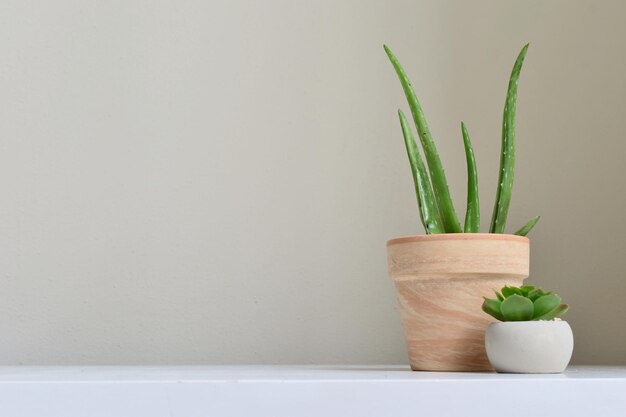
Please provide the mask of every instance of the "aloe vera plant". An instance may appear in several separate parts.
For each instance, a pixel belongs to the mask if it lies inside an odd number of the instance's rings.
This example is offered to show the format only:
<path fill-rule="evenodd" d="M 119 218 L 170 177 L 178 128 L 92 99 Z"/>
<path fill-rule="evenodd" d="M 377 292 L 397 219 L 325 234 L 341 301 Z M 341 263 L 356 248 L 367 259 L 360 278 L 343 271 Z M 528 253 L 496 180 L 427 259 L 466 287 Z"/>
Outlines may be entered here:
<path fill-rule="evenodd" d="M 478 194 L 478 176 L 473 149 L 466 126 L 462 122 L 461 127 L 466 156 L 468 176 L 466 214 L 463 228 L 461 228 L 450 194 L 445 172 L 419 100 L 405 71 L 397 58 L 388 46 L 384 45 L 384 49 L 397 75 L 408 102 L 409 106 L 426 162 L 424 163 L 410 126 L 404 114 L 399 110 L 400 122 L 414 181 L 421 221 L 427 234 L 448 233 L 480 233 L 480 210 Z M 502 135 L 502 144 L 498 185 L 496 193 L 496 198 L 489 233 L 504 233 L 511 199 L 515 165 L 515 122 L 518 81 L 529 44 L 521 50 L 515 62 L 509 81 L 503 116 Z M 514 234 L 526 236 L 539 220 L 538 215 Z"/>
<path fill-rule="evenodd" d="M 551 292 L 546 292 L 534 286 L 526 285 L 521 287 L 507 286 L 503 287 L 500 292 L 494 290 L 496 298 L 492 299 L 484 297 L 484 301 L 482 305 L 482 310 L 493 317 L 500 321 L 524 321 L 553 320 L 561 316 L 567 312 L 569 305 L 561 303 L 561 299 L 558 295 Z"/>

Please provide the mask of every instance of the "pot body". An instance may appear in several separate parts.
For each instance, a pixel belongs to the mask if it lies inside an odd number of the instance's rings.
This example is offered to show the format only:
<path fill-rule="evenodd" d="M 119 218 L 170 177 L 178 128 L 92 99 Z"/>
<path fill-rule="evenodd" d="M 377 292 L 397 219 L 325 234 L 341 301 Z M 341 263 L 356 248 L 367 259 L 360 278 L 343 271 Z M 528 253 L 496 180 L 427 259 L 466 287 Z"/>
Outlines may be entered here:
<path fill-rule="evenodd" d="M 494 323 L 489 326 L 485 335 L 486 352 L 491 363 L 498 372 L 517 373 L 560 373 L 564 371 L 569 363 L 573 350 L 573 336 L 571 328 L 566 321 L 523 321 L 521 322 L 506 322 Z"/>
<path fill-rule="evenodd" d="M 412 370 L 437 371 L 475 371 L 492 370 L 485 351 L 484 335 L 488 325 L 496 320 L 482 311 L 482 296 L 493 296 L 493 290 L 508 285 L 520 286 L 529 273 L 529 240 L 525 237 L 500 234 L 438 234 L 410 236 L 390 240 L 387 244 L 389 276 L 395 284 L 409 359 Z"/>

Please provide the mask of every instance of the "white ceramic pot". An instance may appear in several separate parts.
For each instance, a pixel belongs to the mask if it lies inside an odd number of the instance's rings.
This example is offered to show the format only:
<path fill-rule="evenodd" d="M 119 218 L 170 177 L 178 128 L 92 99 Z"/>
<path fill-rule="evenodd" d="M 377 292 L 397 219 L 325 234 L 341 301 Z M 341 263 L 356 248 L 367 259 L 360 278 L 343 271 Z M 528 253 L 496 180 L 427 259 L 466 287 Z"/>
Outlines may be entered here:
<path fill-rule="evenodd" d="M 571 328 L 566 321 L 530 321 L 493 323 L 487 329 L 485 337 L 485 344 L 488 357 L 491 364 L 498 372 L 513 373 L 560 373 L 565 370 L 571 358 L 573 350 L 573 336 Z"/>

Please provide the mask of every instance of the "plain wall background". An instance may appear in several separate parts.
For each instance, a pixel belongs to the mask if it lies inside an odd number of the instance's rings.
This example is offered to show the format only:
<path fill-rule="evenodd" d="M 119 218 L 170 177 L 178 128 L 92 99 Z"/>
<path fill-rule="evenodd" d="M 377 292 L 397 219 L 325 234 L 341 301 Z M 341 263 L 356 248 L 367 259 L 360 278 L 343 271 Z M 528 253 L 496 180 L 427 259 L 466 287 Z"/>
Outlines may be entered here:
<path fill-rule="evenodd" d="M 508 226 L 511 232 L 538 213 L 543 219 L 532 233 L 531 282 L 556 290 L 573 307 L 567 317 L 575 330 L 577 363 L 626 363 L 625 194 L 626 47 L 625 2 L 591 1 L 237 1 L 16 1 L 0 3 L 0 364 L 364 363 L 405 363 L 406 358 L 393 286 L 386 276 L 385 240 L 398 235 L 422 233 L 396 111 L 408 107 L 381 45 L 388 42 L 407 68 L 423 105 L 446 167 L 458 213 L 464 215 L 466 170 L 459 122 L 465 120 L 474 141 L 481 191 L 483 230 L 491 217 L 499 159 L 502 110 L 509 73 L 521 45 L 531 43 L 520 82 L 517 125 L 518 163 Z"/>

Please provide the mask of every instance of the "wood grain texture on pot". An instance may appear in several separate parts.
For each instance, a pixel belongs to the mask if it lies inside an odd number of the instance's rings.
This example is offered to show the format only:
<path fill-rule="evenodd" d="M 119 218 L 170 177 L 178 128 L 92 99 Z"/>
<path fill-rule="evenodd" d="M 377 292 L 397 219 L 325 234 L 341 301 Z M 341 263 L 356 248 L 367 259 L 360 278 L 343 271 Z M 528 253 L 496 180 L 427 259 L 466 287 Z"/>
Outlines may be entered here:
<path fill-rule="evenodd" d="M 484 347 L 484 334 L 487 327 L 494 319 L 481 311 L 482 296 L 493 297 L 493 289 L 499 289 L 505 285 L 521 285 L 529 270 L 529 240 L 525 237 L 491 234 L 446 234 L 442 235 L 414 236 L 395 239 L 388 242 L 388 265 L 389 275 L 395 283 L 407 348 L 412 369 L 417 370 L 450 371 L 470 371 L 491 370 Z"/>

